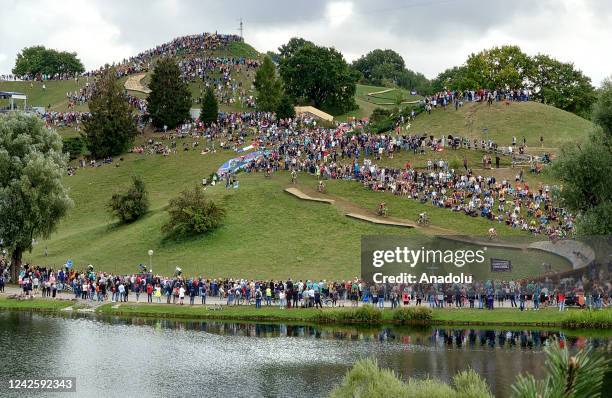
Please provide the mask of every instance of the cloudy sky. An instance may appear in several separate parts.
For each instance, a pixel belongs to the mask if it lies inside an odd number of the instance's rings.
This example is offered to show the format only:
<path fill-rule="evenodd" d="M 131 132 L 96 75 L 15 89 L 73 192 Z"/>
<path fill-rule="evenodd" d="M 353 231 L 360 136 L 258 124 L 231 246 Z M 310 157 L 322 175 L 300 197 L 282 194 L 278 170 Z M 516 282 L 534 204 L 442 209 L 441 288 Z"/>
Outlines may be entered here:
<path fill-rule="evenodd" d="M 447 0 L 292 0 L 213 1 L 195 0 L 0 0 L 0 74 L 9 73 L 13 66 L 16 55 L 23 47 L 40 44 L 60 50 L 76 51 L 88 70 L 110 62 L 117 61 L 181 35 L 204 32 L 237 33 L 240 17 L 244 22 L 244 39 L 260 51 L 274 50 L 293 36 L 303 37 L 318 44 L 337 47 L 350 61 L 375 48 L 390 48 L 404 56 L 407 67 L 431 77 L 450 66 L 461 64 L 469 53 L 496 45 L 516 44 L 529 54 L 547 53 L 563 61 L 572 62 L 597 84 L 612 73 L 612 53 L 609 49 L 612 36 L 612 0 Z"/>

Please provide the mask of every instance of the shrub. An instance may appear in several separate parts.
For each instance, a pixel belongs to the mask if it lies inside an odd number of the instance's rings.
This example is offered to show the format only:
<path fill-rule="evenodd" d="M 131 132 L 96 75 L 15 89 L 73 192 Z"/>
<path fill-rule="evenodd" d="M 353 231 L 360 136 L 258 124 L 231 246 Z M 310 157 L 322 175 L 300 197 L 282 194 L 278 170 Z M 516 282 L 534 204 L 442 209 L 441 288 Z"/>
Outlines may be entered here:
<path fill-rule="evenodd" d="M 214 202 L 205 198 L 202 187 L 196 186 L 192 189 L 181 192 L 178 197 L 172 199 L 169 204 L 168 212 L 170 216 L 169 220 L 162 228 L 162 232 L 172 237 L 185 237 L 207 233 L 215 229 L 220 226 L 225 215 L 225 210 Z"/>
<path fill-rule="evenodd" d="M 369 304 L 367 304 L 357 308 L 332 310 L 319 312 L 316 318 L 318 322 L 335 323 L 378 323 L 382 322 L 382 311 Z"/>
<path fill-rule="evenodd" d="M 113 194 L 108 204 L 109 211 L 114 217 L 118 218 L 120 223 L 122 224 L 134 222 L 148 211 L 149 204 L 148 195 L 144 182 L 141 177 L 135 176 L 132 180 L 132 186 L 124 193 L 117 193 Z"/>
<path fill-rule="evenodd" d="M 63 141 L 62 152 L 69 155 L 70 160 L 73 160 L 79 157 L 83 152 L 84 146 L 85 148 L 85 143 L 82 137 L 78 136 L 76 137 L 64 138 Z"/>
<path fill-rule="evenodd" d="M 472 370 L 459 373 L 453 380 L 456 389 L 446 383 L 433 379 L 410 379 L 405 383 L 391 370 L 379 368 L 376 362 L 371 359 L 365 359 L 357 362 L 345 377 L 341 385 L 330 392 L 330 398 L 378 397 L 413 398 L 492 398 L 485 381 Z"/>
<path fill-rule="evenodd" d="M 402 307 L 394 310 L 393 315 L 393 319 L 402 323 L 407 323 L 413 321 L 427 321 L 432 319 L 433 314 L 431 309 L 426 307 Z"/>

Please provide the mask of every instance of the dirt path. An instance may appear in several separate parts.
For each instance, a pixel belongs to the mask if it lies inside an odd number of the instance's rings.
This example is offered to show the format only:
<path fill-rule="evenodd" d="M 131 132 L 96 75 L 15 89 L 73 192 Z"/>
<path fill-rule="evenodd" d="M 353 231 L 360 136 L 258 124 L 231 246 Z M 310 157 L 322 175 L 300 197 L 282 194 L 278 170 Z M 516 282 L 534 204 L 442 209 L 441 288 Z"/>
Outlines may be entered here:
<path fill-rule="evenodd" d="M 147 75 L 144 73 L 129 76 L 124 85 L 125 89 L 132 91 L 136 91 L 141 92 L 147 94 L 151 92 L 151 90 L 143 85 L 141 81 L 146 76 Z"/>
<path fill-rule="evenodd" d="M 484 246 L 498 247 L 522 250 L 538 250 L 554 254 L 565 258 L 571 263 L 574 270 L 587 266 L 595 257 L 595 253 L 591 247 L 581 242 L 569 240 L 561 241 L 554 243 L 546 240 L 528 243 L 521 243 L 509 242 L 498 239 L 492 241 L 465 236 L 458 236 L 457 231 L 450 230 L 435 226 L 421 226 L 412 221 L 395 217 L 382 217 L 343 198 L 332 194 L 322 194 L 313 189 L 307 187 L 293 188 L 292 189 L 311 200 L 324 201 L 336 207 L 346 216 L 357 219 L 382 225 L 389 225 L 419 229 L 424 234 L 460 242 Z"/>

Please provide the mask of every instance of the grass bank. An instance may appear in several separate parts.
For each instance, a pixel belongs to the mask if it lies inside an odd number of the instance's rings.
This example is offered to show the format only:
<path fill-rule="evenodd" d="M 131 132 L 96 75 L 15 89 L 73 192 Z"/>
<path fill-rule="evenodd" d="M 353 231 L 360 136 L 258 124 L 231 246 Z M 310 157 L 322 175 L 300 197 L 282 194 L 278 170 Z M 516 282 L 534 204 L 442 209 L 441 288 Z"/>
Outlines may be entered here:
<path fill-rule="evenodd" d="M 539 311 L 521 311 L 510 309 L 497 309 L 492 311 L 463 309 L 431 309 L 424 307 L 416 309 L 412 307 L 394 310 L 386 309 L 382 311 L 368 306 L 356 310 L 352 308 L 298 309 L 280 309 L 276 307 L 263 307 L 259 309 L 249 306 L 224 307 L 220 310 L 199 306 L 183 306 L 160 304 L 142 304 L 128 303 L 115 308 L 110 304 L 102 305 L 97 309 L 97 313 L 109 315 L 201 319 L 214 319 L 248 321 L 283 321 L 317 323 L 323 324 L 332 323 L 361 324 L 405 324 L 482 326 L 517 326 L 579 328 L 587 328 L 603 329 L 612 327 L 612 309 L 595 311 L 571 310 L 561 313 L 554 309 L 546 309 Z"/>
<path fill-rule="evenodd" d="M 492 311 L 473 309 L 436 309 L 432 310 L 427 307 L 403 307 L 393 310 L 388 308 L 382 311 L 370 306 L 362 306 L 357 309 L 349 307 L 316 309 L 282 309 L 264 306 L 258 309 L 253 306 L 224 306 L 220 308 L 203 306 L 133 303 L 124 303 L 116 307 L 111 302 L 98 307 L 95 312 L 102 315 L 188 319 L 207 319 L 268 322 L 297 322 L 321 324 L 335 323 L 372 325 L 389 324 L 405 324 L 475 326 L 505 326 L 558 327 L 572 329 L 612 329 L 612 309 L 594 310 L 585 310 L 571 309 L 561 313 L 553 308 L 536 311 L 527 310 L 523 312 L 513 309 L 496 309 Z M 45 299 L 15 300 L 0 296 L 0 310 L 25 310 L 54 312 L 75 304 L 73 301 Z"/>

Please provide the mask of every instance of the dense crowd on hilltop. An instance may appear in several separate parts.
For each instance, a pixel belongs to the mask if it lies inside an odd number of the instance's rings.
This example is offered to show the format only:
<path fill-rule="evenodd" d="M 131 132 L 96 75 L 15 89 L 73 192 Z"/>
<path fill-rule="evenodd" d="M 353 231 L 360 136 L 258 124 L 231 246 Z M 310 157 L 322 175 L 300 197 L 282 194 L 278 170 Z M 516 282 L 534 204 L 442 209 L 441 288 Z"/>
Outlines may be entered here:
<path fill-rule="evenodd" d="M 30 266 L 26 264 L 19 274 L 19 285 L 25 295 L 41 295 L 45 297 L 56 297 L 58 291 L 71 290 L 75 298 L 102 301 L 123 302 L 134 296 L 135 301 L 145 300 L 149 302 L 183 304 L 187 298 L 190 304 L 197 303 L 206 304 L 207 298 L 214 298 L 216 303 L 222 302 L 229 305 L 254 304 L 258 307 L 262 305 L 275 305 L 285 308 L 357 305 L 364 302 L 384 307 L 386 301 L 392 307 L 403 305 L 427 305 L 433 308 L 487 308 L 506 307 L 537 310 L 544 306 L 557 305 L 562 311 L 567 300 L 582 307 L 600 308 L 609 306 L 611 285 L 604 268 L 594 274 L 577 279 L 568 278 L 555 282 L 548 278 L 542 281 L 520 280 L 488 280 L 471 284 L 367 284 L 358 279 L 332 281 L 322 280 L 268 280 L 194 277 L 186 277 L 177 272 L 172 276 L 161 276 L 146 271 L 125 275 L 93 271 L 91 267 L 86 271 L 64 268 L 57 271 L 49 267 Z M 8 274 L 5 262 L 0 262 L 0 285 L 3 290 Z"/>

